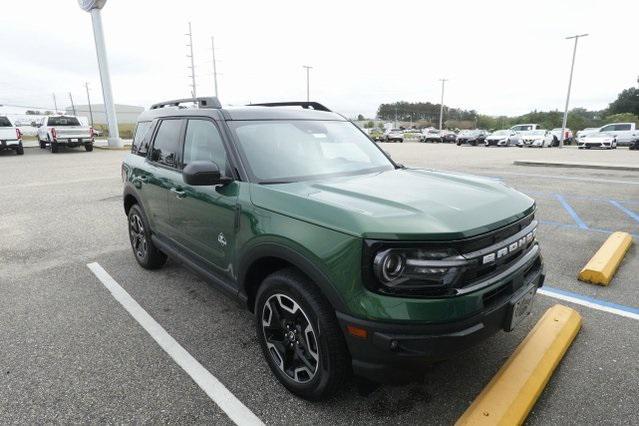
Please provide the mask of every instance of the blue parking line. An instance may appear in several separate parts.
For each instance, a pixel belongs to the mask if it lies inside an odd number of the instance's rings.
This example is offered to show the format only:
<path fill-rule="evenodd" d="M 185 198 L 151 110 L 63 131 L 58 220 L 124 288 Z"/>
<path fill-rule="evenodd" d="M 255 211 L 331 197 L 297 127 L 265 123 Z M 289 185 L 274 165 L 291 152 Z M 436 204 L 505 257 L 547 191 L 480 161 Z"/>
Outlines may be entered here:
<path fill-rule="evenodd" d="M 618 201 L 614 200 L 608 200 L 610 204 L 611 204 L 616 207 L 637 222 L 639 222 L 639 215 L 627 208 L 620 204 Z"/>
<path fill-rule="evenodd" d="M 561 194 L 554 194 L 556 198 L 572 218 L 580 229 L 589 229 L 585 222 L 583 221 L 572 207 Z"/>
<path fill-rule="evenodd" d="M 565 296 L 580 300 L 589 303 L 607 307 L 632 314 L 639 315 L 639 308 L 623 305 L 608 301 L 565 290 L 545 285 L 541 289 L 554 293 Z"/>

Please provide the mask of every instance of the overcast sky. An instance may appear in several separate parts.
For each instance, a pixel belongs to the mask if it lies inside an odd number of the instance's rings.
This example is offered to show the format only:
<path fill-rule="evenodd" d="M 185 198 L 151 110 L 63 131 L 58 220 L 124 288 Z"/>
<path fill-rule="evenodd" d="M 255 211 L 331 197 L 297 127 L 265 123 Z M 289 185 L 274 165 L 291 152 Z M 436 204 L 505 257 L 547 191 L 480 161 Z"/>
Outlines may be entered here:
<path fill-rule="evenodd" d="M 441 77 L 447 77 L 445 105 L 477 110 L 481 113 L 515 115 L 534 110 L 563 109 L 573 44 L 563 37 L 577 33 L 590 33 L 589 37 L 580 39 L 570 107 L 605 108 L 622 89 L 638 84 L 639 69 L 639 0 L 593 0 L 516 1 L 483 0 L 426 2 L 410 1 L 281 1 L 109 0 L 102 13 L 115 102 L 148 107 L 152 102 L 190 96 L 186 35 L 188 22 L 192 21 L 198 96 L 213 94 L 211 47 L 210 36 L 215 35 L 218 66 L 219 95 L 223 104 L 306 99 L 305 64 L 311 65 L 311 98 L 347 115 L 374 115 L 379 104 L 398 100 L 439 102 Z M 53 108 L 51 93 L 55 91 L 60 109 L 69 105 L 68 92 L 72 92 L 76 104 L 87 103 L 83 83 L 88 80 L 93 102 L 102 102 L 90 15 L 79 8 L 75 0 L 4 0 L 0 21 L 0 103 Z"/>

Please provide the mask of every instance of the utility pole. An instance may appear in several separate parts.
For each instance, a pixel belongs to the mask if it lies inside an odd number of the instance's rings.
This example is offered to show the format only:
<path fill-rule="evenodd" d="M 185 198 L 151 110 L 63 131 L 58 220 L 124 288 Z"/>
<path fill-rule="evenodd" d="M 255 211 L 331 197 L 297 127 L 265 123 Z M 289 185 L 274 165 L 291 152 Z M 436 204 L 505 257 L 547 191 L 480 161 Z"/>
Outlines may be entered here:
<path fill-rule="evenodd" d="M 212 35 L 211 39 L 212 51 L 213 71 L 214 85 L 215 93 L 215 97 L 219 97 L 218 94 L 218 84 L 217 79 L 216 62 L 215 51 L 214 38 Z"/>
<path fill-rule="evenodd" d="M 312 67 L 311 66 L 303 65 L 303 69 L 304 67 L 306 70 L 307 89 L 307 102 L 310 101 L 310 88 L 309 77 L 310 79 L 309 72 L 311 68 L 312 70 Z"/>
<path fill-rule="evenodd" d="M 85 82 L 86 93 L 87 95 L 87 100 L 89 109 L 91 126 L 94 127 L 94 121 L 92 111 L 92 107 L 90 99 L 89 89 L 88 82 Z"/>
<path fill-rule="evenodd" d="M 195 73 L 194 59 L 193 52 L 192 31 L 191 22 L 189 22 L 189 32 L 186 34 L 189 38 L 189 44 L 186 46 L 190 48 L 190 55 L 187 55 L 187 57 L 190 57 L 191 64 L 190 66 L 191 70 L 191 74 L 190 76 L 192 80 L 192 98 L 195 99 L 197 98 L 196 88 Z"/>
<path fill-rule="evenodd" d="M 55 113 L 57 114 L 57 109 L 58 111 L 57 104 L 55 93 L 52 93 L 53 100 L 54 104 Z"/>
<path fill-rule="evenodd" d="M 564 38 L 567 39 L 574 39 L 574 45 L 571 65 L 569 81 L 564 113 L 562 125 L 562 130 L 559 143 L 559 148 L 563 148 L 565 136 L 565 128 L 566 130 L 568 112 L 571 89 L 572 80 L 574 68 L 577 46 L 578 41 L 580 37 L 588 36 L 588 34 L 581 34 Z"/>
<path fill-rule="evenodd" d="M 76 111 L 73 100 L 71 92 L 69 92 L 69 96 L 73 112 L 73 115 L 77 115 L 76 112 Z"/>
<path fill-rule="evenodd" d="M 445 82 L 449 80 L 443 78 L 439 80 L 442 82 L 441 91 L 440 111 L 439 124 L 439 130 L 442 130 L 443 123 L 443 119 L 444 95 Z"/>

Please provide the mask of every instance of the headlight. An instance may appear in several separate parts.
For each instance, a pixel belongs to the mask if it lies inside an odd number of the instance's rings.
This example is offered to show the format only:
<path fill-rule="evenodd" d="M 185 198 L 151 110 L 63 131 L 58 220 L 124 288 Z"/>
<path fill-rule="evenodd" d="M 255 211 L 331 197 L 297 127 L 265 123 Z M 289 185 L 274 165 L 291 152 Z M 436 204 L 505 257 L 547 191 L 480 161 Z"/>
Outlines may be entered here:
<path fill-rule="evenodd" d="M 391 248 L 378 251 L 373 258 L 372 270 L 377 282 L 384 287 L 381 288 L 393 293 L 402 292 L 409 292 L 413 290 L 428 291 L 429 289 L 440 290 L 453 287 L 464 271 L 469 262 L 452 250 L 426 250 L 418 248 Z"/>

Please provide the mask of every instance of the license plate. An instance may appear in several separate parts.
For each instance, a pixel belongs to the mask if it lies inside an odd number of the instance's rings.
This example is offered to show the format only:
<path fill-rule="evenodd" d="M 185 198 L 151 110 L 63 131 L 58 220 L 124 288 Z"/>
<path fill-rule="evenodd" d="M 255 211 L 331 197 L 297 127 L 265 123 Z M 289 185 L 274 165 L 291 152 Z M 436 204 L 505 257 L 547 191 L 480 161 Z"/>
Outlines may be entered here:
<path fill-rule="evenodd" d="M 524 319 L 530 315 L 536 290 L 537 289 L 536 285 L 532 285 L 515 299 L 510 302 L 510 310 L 506 327 L 506 331 L 510 331 Z"/>

